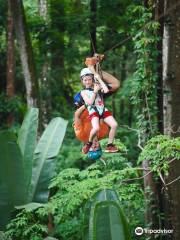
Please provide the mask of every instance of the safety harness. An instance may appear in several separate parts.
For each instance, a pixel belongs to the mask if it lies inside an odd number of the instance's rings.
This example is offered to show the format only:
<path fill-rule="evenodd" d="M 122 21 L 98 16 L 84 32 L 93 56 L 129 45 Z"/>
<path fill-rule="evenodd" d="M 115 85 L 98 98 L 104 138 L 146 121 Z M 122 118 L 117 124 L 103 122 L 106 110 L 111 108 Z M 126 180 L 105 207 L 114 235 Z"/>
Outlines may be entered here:
<path fill-rule="evenodd" d="M 95 99 L 92 105 L 89 105 L 84 102 L 85 107 L 88 108 L 88 106 L 90 106 L 90 110 L 92 110 L 92 109 L 96 112 L 97 112 L 100 117 L 102 117 L 104 113 L 105 109 L 105 106 L 103 106 L 103 109 L 101 113 L 99 112 L 96 105 L 95 104 L 95 100 L 97 99 Z M 98 91 L 99 97 L 100 95 L 101 100 L 103 100 L 103 93 L 100 91 Z M 91 88 L 85 88 L 85 90 L 91 91 L 95 91 Z"/>

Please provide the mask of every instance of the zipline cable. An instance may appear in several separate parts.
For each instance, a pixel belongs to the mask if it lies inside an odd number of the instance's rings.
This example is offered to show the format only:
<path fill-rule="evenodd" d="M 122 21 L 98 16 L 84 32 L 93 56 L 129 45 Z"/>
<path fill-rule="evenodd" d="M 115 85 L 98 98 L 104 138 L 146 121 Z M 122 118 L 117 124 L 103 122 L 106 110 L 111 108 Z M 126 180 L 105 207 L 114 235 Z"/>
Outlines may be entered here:
<path fill-rule="evenodd" d="M 133 36 L 130 36 L 128 37 L 116 44 L 112 47 L 109 49 L 105 51 L 104 51 L 103 55 L 104 54 L 116 48 L 121 45 L 130 40 Z M 156 22 L 158 20 L 165 16 L 175 8 L 180 5 L 180 1 L 179 1 L 175 4 L 164 13 L 160 14 L 155 20 Z M 145 28 L 148 24 L 154 21 L 154 20 L 153 20 L 152 20 L 148 22 L 142 27 L 138 30 L 136 31 L 138 32 Z"/>
<path fill-rule="evenodd" d="M 163 17 L 167 15 L 178 6 L 180 5 L 180 1 L 179 1 L 173 5 L 173 6 L 168 9 L 167 9 L 165 13 L 164 12 L 158 16 L 155 20 L 155 21 L 157 21 Z M 107 50 L 102 54 L 104 54 L 120 46 L 131 39 L 134 36 L 129 36 L 118 43 L 114 45 L 114 46 Z M 92 46 L 94 54 L 96 53 L 96 51 L 93 40 L 92 39 L 91 33 L 89 31 L 90 39 Z M 138 30 L 136 31 L 138 32 L 145 28 L 148 24 L 154 21 L 154 20 L 152 20 L 148 22 Z M 99 62 L 97 68 L 102 78 L 102 70 Z M 157 2 L 154 7 L 154 9 L 157 5 Z"/>

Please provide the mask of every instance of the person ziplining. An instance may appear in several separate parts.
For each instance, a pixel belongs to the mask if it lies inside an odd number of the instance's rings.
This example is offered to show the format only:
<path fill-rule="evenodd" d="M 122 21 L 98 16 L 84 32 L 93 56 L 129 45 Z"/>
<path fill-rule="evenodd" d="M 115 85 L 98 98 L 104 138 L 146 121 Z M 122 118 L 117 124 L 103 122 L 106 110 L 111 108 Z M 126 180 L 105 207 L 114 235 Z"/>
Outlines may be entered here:
<path fill-rule="evenodd" d="M 110 74 L 104 71 L 101 71 L 101 77 L 97 70 L 99 67 L 99 61 L 101 60 L 100 55 L 96 54 L 91 58 L 87 58 L 86 61 L 87 68 L 83 68 L 81 71 L 80 76 L 84 89 L 79 93 L 74 98 L 77 109 L 74 115 L 74 128 L 76 136 L 80 141 L 84 142 L 84 145 L 82 149 L 82 152 L 89 155 L 97 153 L 96 156 L 101 155 L 101 150 L 99 140 L 105 137 L 109 134 L 108 143 L 106 147 L 105 152 L 109 152 L 111 153 L 118 152 L 118 148 L 113 143 L 117 127 L 117 123 L 112 114 L 104 105 L 104 98 L 105 98 L 117 91 L 120 86 L 119 80 Z"/>

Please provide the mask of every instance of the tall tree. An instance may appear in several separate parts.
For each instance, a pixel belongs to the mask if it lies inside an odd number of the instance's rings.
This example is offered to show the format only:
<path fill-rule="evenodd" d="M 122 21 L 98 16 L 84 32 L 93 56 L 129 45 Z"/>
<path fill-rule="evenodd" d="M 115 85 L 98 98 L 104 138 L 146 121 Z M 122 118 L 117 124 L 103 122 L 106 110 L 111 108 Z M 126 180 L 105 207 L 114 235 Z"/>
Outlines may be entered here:
<path fill-rule="evenodd" d="M 40 105 L 39 88 L 38 81 L 36 76 L 35 65 L 33 56 L 33 52 L 31 42 L 27 24 L 22 0 L 10 0 L 11 7 L 12 9 L 12 13 L 15 27 L 16 35 L 17 40 L 18 40 L 20 55 L 25 82 L 27 98 L 27 102 L 28 106 L 38 106 L 40 109 Z"/>
<path fill-rule="evenodd" d="M 180 135 L 180 110 L 178 110 L 180 103 L 180 67 L 179 69 L 180 63 L 180 5 L 176 0 L 165 0 L 164 3 L 165 22 L 164 27 L 163 50 L 163 74 L 164 96 L 164 133 L 173 137 L 176 137 Z M 174 234 L 173 232 L 174 238 L 172 239 L 176 240 L 180 239 L 180 210 L 179 206 L 180 192 L 180 181 L 175 181 L 179 177 L 180 161 L 174 161 L 170 168 L 170 172 L 168 180 L 174 182 L 170 185 L 169 189 L 170 201 L 172 205 L 171 208 L 171 217 Z"/>
<path fill-rule="evenodd" d="M 47 20 L 47 13 L 48 11 L 47 0 L 38 0 L 39 13 L 41 17 L 42 16 L 44 19 L 45 20 Z"/>
<path fill-rule="evenodd" d="M 137 111 L 138 119 L 137 117 L 139 128 L 141 132 L 142 145 L 145 145 L 147 140 L 157 134 L 157 125 L 156 127 L 157 117 L 156 105 L 157 99 L 157 91 L 154 87 L 157 83 L 157 72 L 156 57 L 157 53 L 155 47 L 156 39 L 154 38 L 157 34 L 157 26 L 155 23 L 154 27 L 147 27 L 152 20 L 152 16 L 148 20 L 146 15 L 148 12 L 150 17 L 151 16 L 152 10 L 150 1 L 146 0 L 142 2 L 145 4 L 141 9 L 143 13 L 141 17 L 140 22 L 141 28 L 144 27 L 143 31 L 138 30 L 137 36 L 141 34 L 141 39 L 135 40 L 135 44 L 139 60 L 136 61 L 137 67 L 136 73 L 138 73 L 138 80 L 141 79 L 141 86 L 139 85 L 137 90 L 138 94 L 138 99 L 135 99 L 135 101 L 139 101 L 139 110 Z M 144 188 L 146 204 L 146 211 L 145 215 L 146 219 L 146 222 L 152 229 L 160 227 L 159 222 L 158 216 L 156 211 L 159 207 L 158 194 L 156 182 L 152 173 L 147 174 L 146 169 L 144 172 L 145 175 L 144 180 Z M 150 168 L 150 164 L 149 159 L 144 159 L 143 164 L 142 163 L 144 169 Z M 146 39 L 146 43 L 142 45 L 143 39 Z M 147 40 L 152 39 L 152 43 Z M 140 48 L 141 45 L 141 50 L 138 52 Z"/>
<path fill-rule="evenodd" d="M 164 0 L 159 0 L 158 2 L 157 0 L 157 5 L 155 9 L 155 20 L 159 22 L 160 26 L 158 31 L 158 35 L 160 38 L 160 39 L 157 45 L 158 51 L 158 55 L 157 59 L 158 63 L 158 72 L 157 91 L 157 102 L 158 114 L 157 118 L 158 122 L 158 131 L 163 134 L 164 131 L 163 126 L 163 85 L 162 66 L 162 51 L 163 37 L 163 33 L 164 27 L 163 29 L 164 23 L 163 13 L 164 11 Z"/>
<path fill-rule="evenodd" d="M 41 72 L 39 76 L 39 80 L 41 88 L 41 98 L 42 118 L 42 124 L 45 125 L 47 124 L 50 119 L 51 111 L 52 111 L 51 100 L 51 90 L 49 80 L 48 74 L 49 76 L 50 62 L 48 56 L 49 51 L 47 47 L 45 47 L 47 42 L 47 35 L 45 34 L 43 34 L 43 37 L 40 41 L 39 39 L 40 47 L 40 53 L 43 59 L 43 62 Z M 39 0 L 38 2 L 38 6 L 39 14 L 43 19 L 44 24 L 42 25 L 41 32 L 44 33 L 44 28 L 46 32 L 49 25 L 48 12 L 48 5 L 47 0 Z M 43 47 L 40 46 L 43 45 Z"/>
<path fill-rule="evenodd" d="M 7 72 L 6 76 L 7 80 L 6 87 L 7 98 L 10 100 L 14 95 L 14 30 L 14 26 L 13 22 L 12 11 L 10 3 L 10 0 L 7 1 L 8 5 L 7 24 Z M 13 113 L 9 113 L 7 120 L 7 123 L 9 127 L 12 123 L 13 123 L 14 119 Z"/>

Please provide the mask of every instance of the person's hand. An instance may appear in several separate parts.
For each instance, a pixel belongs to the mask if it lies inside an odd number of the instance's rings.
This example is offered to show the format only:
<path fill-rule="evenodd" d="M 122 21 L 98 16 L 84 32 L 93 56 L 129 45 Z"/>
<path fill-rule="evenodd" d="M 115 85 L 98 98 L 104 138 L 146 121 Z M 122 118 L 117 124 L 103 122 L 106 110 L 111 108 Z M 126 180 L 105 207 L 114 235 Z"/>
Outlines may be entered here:
<path fill-rule="evenodd" d="M 94 92 L 97 93 L 101 88 L 101 86 L 99 84 L 95 83 L 94 86 Z"/>
<path fill-rule="evenodd" d="M 100 76 L 98 73 L 95 73 L 94 76 L 95 79 L 99 80 Z"/>

